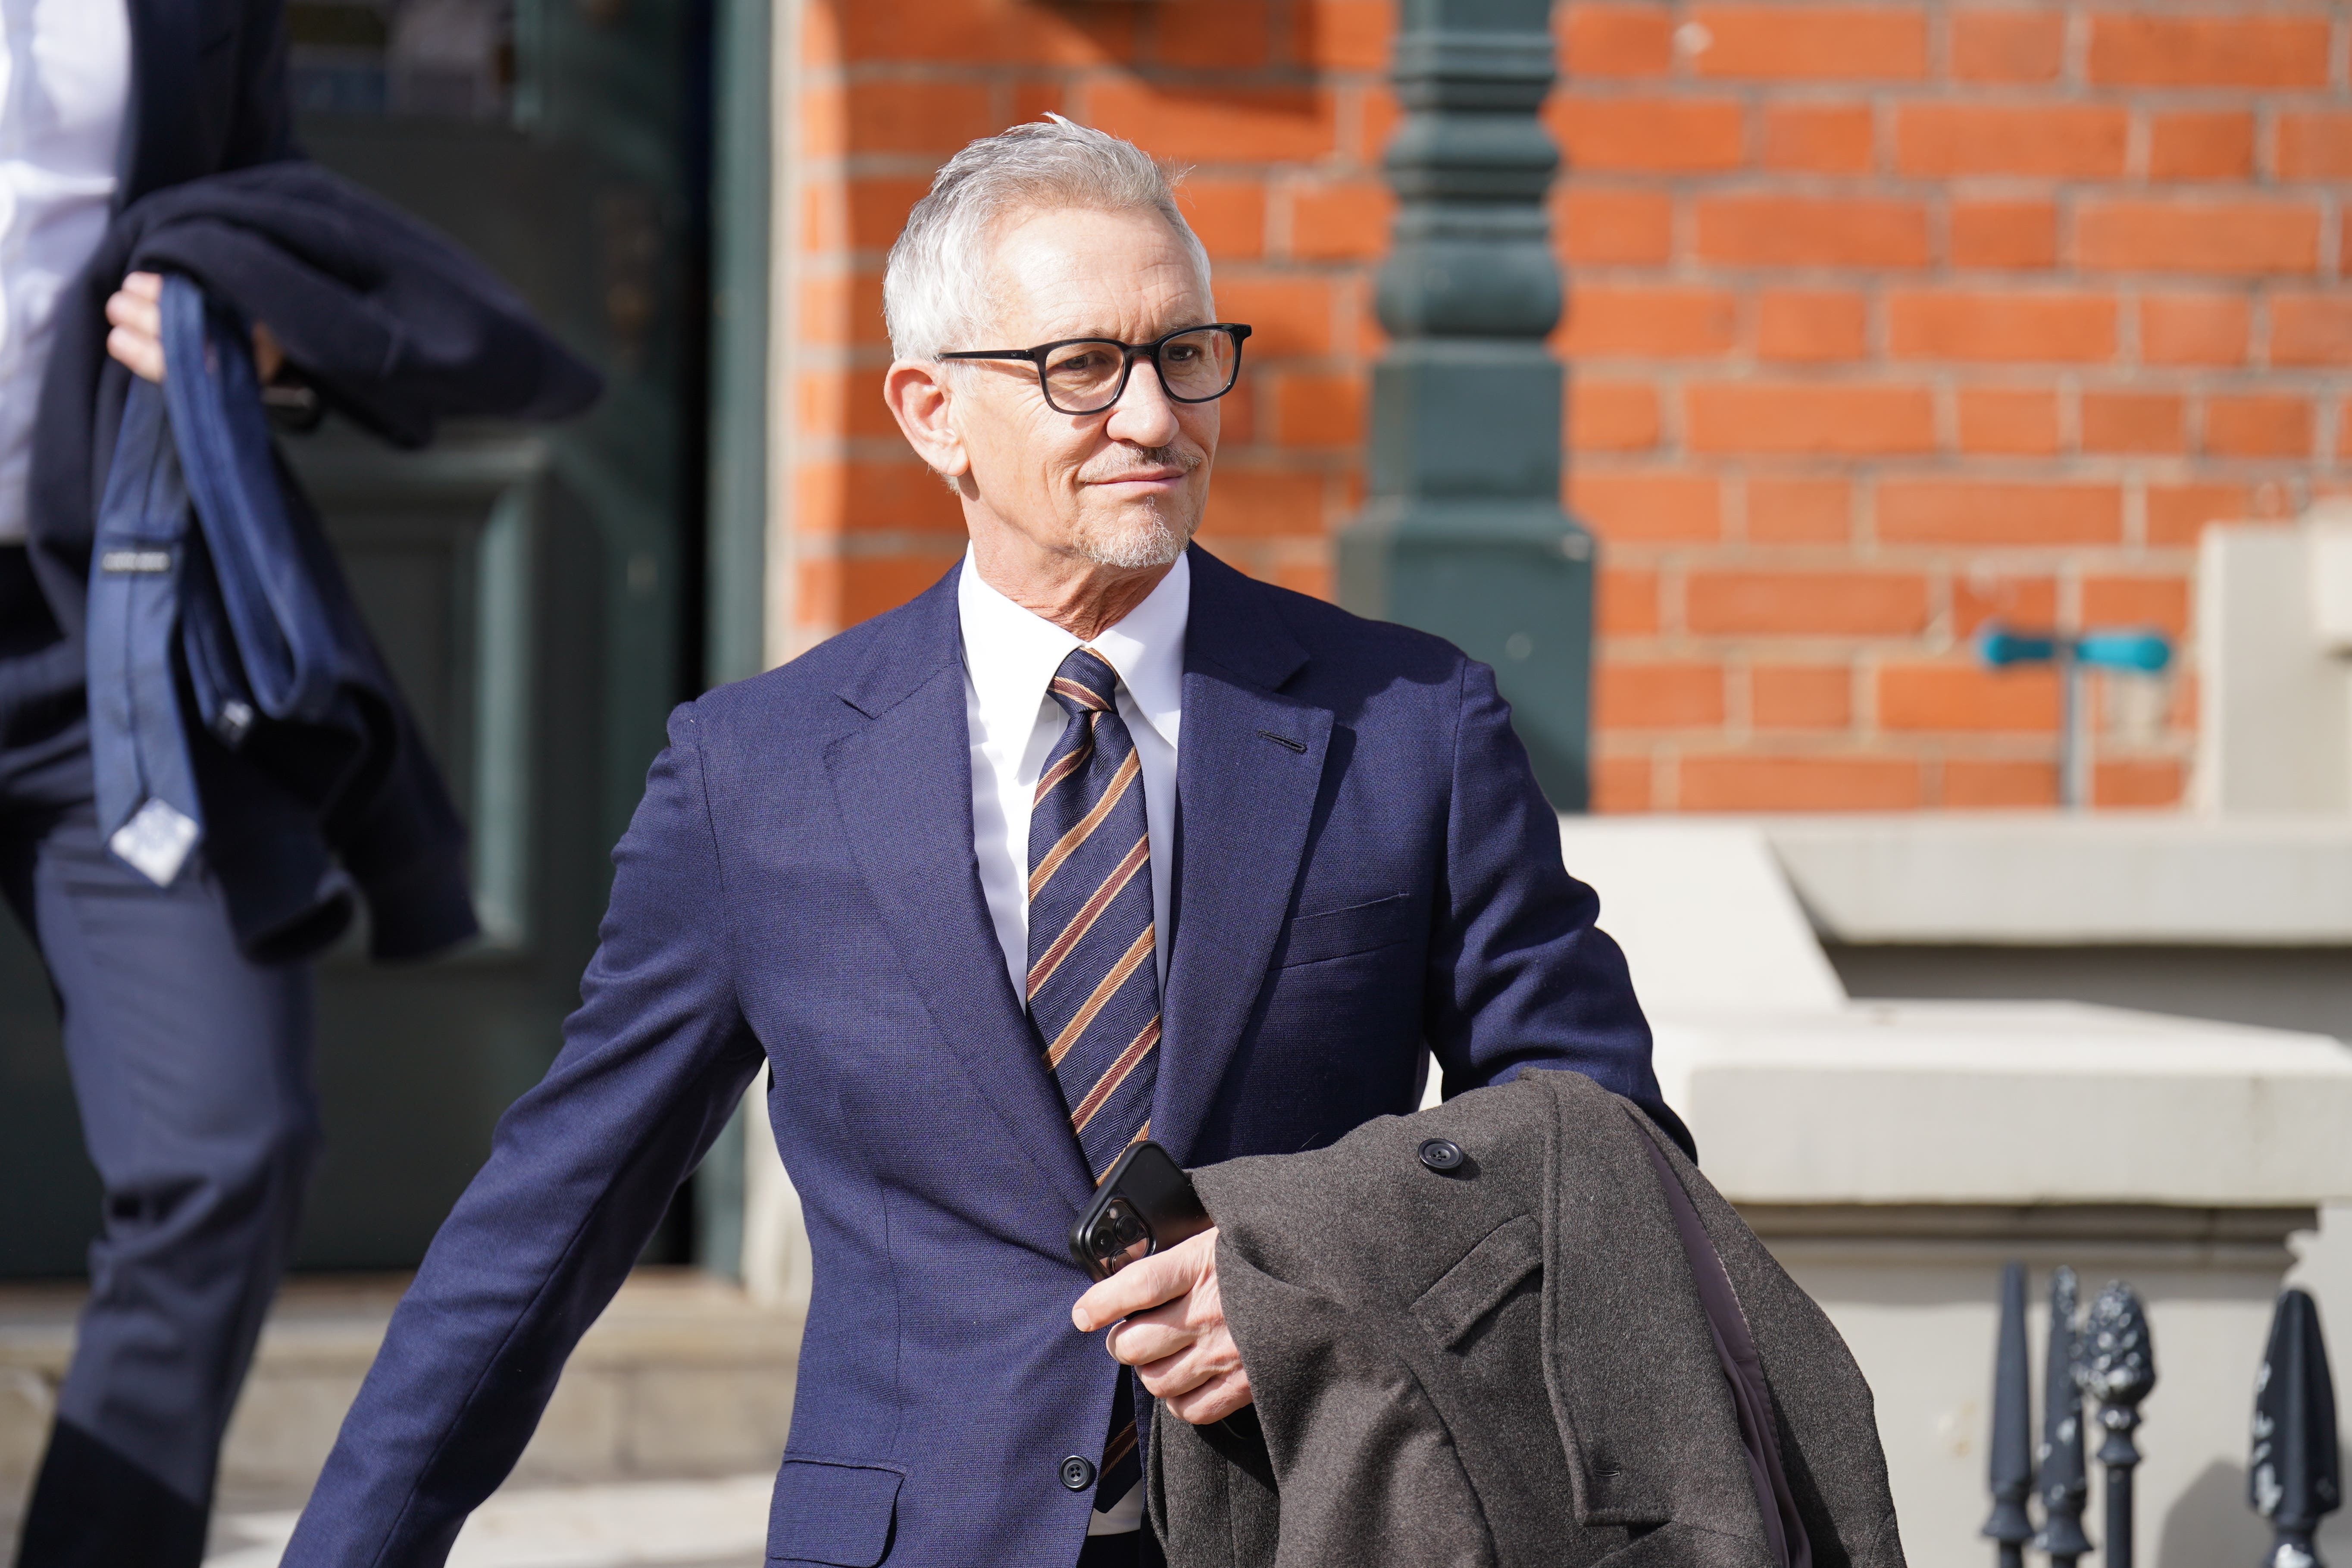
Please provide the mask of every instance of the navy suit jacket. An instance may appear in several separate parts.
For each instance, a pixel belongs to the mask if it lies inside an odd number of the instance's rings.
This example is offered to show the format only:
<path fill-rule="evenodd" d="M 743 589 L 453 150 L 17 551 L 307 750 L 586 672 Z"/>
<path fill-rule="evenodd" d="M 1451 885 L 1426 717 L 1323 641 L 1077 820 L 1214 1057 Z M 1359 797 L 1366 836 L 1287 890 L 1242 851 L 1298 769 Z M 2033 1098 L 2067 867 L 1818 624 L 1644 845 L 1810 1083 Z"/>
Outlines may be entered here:
<path fill-rule="evenodd" d="M 284 1561 L 289 1565 L 439 1563 L 462 1521 L 517 1458 L 573 1343 L 602 1309 L 758 1067 L 771 1066 L 770 1118 L 808 1225 L 815 1270 L 791 1436 L 774 1495 L 770 1561 L 903 1568 L 1066 1568 L 1077 1556 L 1092 1501 L 1060 1486 L 1059 1460 L 1100 1452 L 1117 1368 L 1067 1317 L 1086 1281 L 1066 1253 L 1067 1228 L 1091 1184 L 984 908 L 973 852 L 964 682 L 953 573 L 920 597 L 777 669 L 681 707 L 616 861 L 610 910 L 561 1056 L 502 1121 L 492 1156 L 444 1226 L 400 1309 Z M 1196 549 L 1186 647 L 1171 962 L 1151 1128 L 1186 1164 L 1326 1145 L 1370 1118 L 1415 1109 L 1432 1050 L 1453 1092 L 1539 1066 L 1581 1070 L 1680 1131 L 1659 1100 L 1646 1029 L 1618 948 L 1594 926 L 1596 899 L 1562 869 L 1558 831 L 1486 669 L 1442 641 L 1250 581 Z"/>

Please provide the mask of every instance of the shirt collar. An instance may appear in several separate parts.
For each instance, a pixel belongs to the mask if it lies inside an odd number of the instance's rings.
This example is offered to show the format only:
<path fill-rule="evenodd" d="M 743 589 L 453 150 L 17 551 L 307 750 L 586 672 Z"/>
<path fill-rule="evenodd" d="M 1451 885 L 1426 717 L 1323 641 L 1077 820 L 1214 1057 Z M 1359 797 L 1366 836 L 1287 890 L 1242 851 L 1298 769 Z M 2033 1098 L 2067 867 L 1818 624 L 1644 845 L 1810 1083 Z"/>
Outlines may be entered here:
<path fill-rule="evenodd" d="M 1054 674 L 1079 639 L 1012 601 L 982 580 L 969 550 L 957 585 L 965 668 L 992 733 L 1026 737 Z M 1116 668 L 1138 712 L 1171 748 L 1177 743 L 1181 701 L 1184 637 L 1189 616 L 1189 556 L 1181 556 L 1153 591 L 1118 623 L 1097 635 L 1089 645 Z"/>

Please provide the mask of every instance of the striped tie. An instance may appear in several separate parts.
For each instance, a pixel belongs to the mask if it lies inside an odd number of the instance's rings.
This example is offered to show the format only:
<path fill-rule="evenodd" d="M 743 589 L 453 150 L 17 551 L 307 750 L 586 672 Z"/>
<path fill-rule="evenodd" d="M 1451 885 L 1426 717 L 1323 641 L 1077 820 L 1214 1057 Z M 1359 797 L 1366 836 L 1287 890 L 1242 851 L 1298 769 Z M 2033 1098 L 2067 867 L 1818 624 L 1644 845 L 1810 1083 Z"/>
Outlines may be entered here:
<path fill-rule="evenodd" d="M 1031 818 L 1027 994 L 1029 1007 L 1091 1175 L 1098 1181 L 1128 1144 L 1147 1134 L 1160 1026 L 1150 853 L 1143 787 L 1133 742 L 1116 708 L 1117 673 L 1098 654 L 1082 646 L 1063 661 L 1048 690 L 1069 717 L 1039 779 Z"/>
<path fill-rule="evenodd" d="M 1129 1143 L 1147 1135 L 1160 1026 L 1150 853 L 1143 785 L 1132 738 L 1117 710 L 1118 673 L 1100 655 L 1083 646 L 1064 659 L 1048 690 L 1068 719 L 1039 779 L 1031 818 L 1027 994 L 1030 1010 L 1089 1171 L 1097 1182 Z M 1107 1511 L 1140 1480 L 1131 1373 L 1121 1373 L 1096 1492 L 1095 1510 Z"/>

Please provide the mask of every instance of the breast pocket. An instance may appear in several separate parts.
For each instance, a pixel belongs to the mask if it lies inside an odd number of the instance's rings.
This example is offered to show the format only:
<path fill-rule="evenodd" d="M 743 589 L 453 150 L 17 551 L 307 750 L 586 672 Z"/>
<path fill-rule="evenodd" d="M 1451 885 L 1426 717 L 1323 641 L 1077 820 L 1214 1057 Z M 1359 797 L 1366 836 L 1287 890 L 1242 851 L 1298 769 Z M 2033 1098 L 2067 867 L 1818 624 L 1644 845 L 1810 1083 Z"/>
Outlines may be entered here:
<path fill-rule="evenodd" d="M 905 1476 L 896 1467 L 789 1458 L 781 1466 L 773 1497 L 767 1550 L 768 1563 L 776 1565 L 821 1564 L 827 1568 L 875 1568 L 890 1550 L 896 1499 Z"/>
<path fill-rule="evenodd" d="M 1406 942 L 1415 934 L 1414 912 L 1411 897 L 1401 893 L 1364 903 L 1295 917 L 1290 923 L 1284 950 L 1276 966 L 1286 968 L 1370 952 Z"/>

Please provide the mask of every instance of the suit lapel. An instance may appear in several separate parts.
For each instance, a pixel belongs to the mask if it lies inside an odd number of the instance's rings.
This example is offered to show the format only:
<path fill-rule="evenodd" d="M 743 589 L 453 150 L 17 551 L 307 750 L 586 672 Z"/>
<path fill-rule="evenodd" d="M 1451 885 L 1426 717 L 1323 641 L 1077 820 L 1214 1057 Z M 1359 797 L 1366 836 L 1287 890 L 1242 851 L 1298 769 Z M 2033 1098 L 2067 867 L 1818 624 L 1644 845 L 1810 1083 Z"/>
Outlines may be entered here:
<path fill-rule="evenodd" d="M 1306 653 L 1269 605 L 1267 592 L 1196 547 L 1192 552 L 1192 595 L 1187 632 L 1178 784 L 1179 839 L 1171 908 L 1174 939 L 1163 1010 L 1163 1039 L 1151 1121 L 1152 1137 L 1186 1162 L 1255 1005 L 1295 886 L 1320 785 L 1333 716 L 1329 710 L 1280 694 L 1279 688 L 1307 661 Z"/>
<path fill-rule="evenodd" d="M 958 569 L 895 616 L 841 696 L 870 721 L 827 749 L 826 761 L 848 843 L 895 947 L 940 1033 L 1015 1141 L 1024 1148 L 1048 1183 L 1077 1207 L 1092 1187 L 1066 1113 L 1010 981 L 981 888 L 973 846 L 969 740 L 955 586 Z"/>

